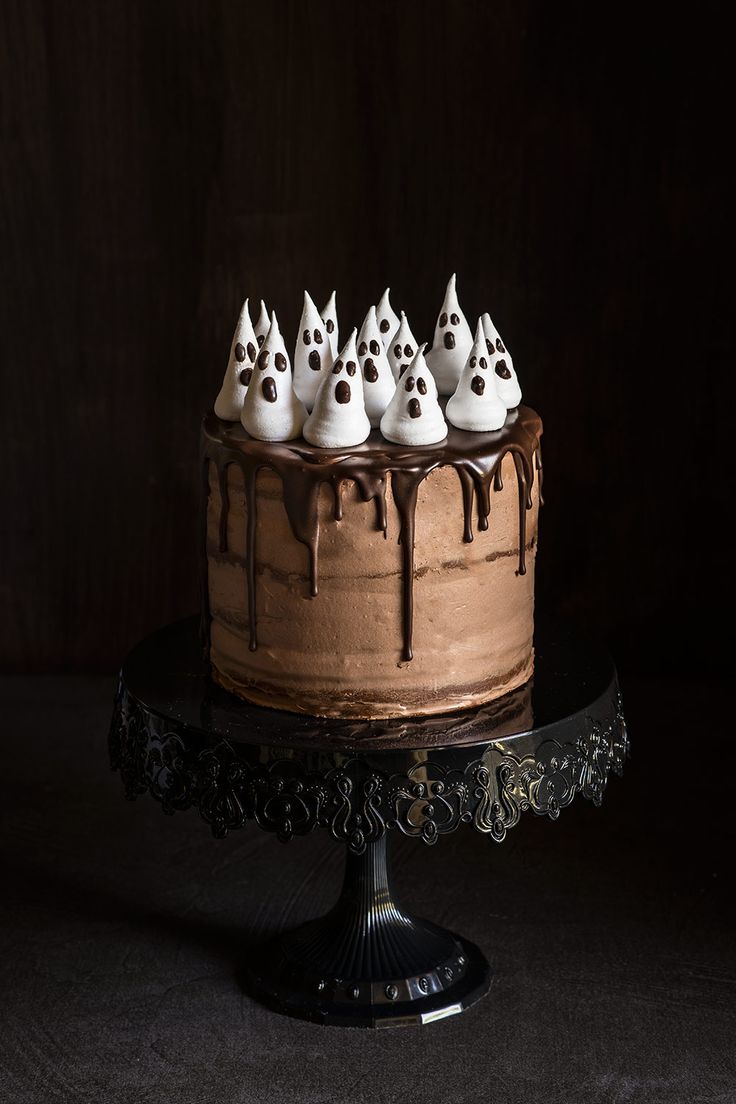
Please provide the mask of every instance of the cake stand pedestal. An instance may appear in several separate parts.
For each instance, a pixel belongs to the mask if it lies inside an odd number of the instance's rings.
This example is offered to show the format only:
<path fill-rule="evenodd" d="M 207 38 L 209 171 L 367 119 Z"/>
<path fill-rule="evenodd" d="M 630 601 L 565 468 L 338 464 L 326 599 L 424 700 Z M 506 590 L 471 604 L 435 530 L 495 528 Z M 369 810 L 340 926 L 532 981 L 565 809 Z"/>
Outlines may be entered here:
<path fill-rule="evenodd" d="M 466 824 L 499 843 L 525 810 L 554 819 L 579 794 L 599 805 L 611 770 L 620 774 L 629 749 L 615 669 L 606 651 L 554 628 L 537 628 L 535 673 L 532 683 L 487 706 L 436 717 L 373 721 L 330 720 L 273 711 L 244 703 L 213 683 L 201 654 L 196 620 L 192 618 L 158 631 L 135 648 L 122 667 L 110 731 L 110 764 L 119 770 L 129 799 L 148 791 L 168 814 L 195 806 L 217 838 L 251 821 L 285 841 L 323 826 L 347 849 L 344 887 L 333 909 L 325 916 L 272 939 L 246 968 L 246 984 L 255 997 L 280 1012 L 321 1023 L 372 1027 L 427 1023 L 465 1010 L 488 991 L 492 971 L 479 949 L 461 936 L 406 913 L 396 901 L 387 863 L 387 831 L 394 830 L 432 845 L 442 836 Z"/>

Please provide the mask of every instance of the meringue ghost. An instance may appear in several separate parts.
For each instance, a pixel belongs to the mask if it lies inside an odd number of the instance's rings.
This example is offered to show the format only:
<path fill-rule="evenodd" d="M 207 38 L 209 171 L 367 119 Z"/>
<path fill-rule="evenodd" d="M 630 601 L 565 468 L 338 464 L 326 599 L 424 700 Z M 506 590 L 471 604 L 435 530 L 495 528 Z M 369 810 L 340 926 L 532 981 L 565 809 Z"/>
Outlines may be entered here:
<path fill-rule="evenodd" d="M 419 349 L 409 369 L 398 383 L 394 395 L 381 420 L 380 431 L 387 440 L 403 445 L 430 445 L 441 441 L 447 436 L 447 426 L 437 399 L 431 392 L 429 386 L 430 371 L 425 360 L 423 344 Z"/>
<path fill-rule="evenodd" d="M 376 308 L 372 306 L 368 311 L 359 335 L 357 351 L 363 376 L 363 384 L 365 399 L 365 408 L 372 427 L 376 428 L 379 424 L 382 416 L 392 397 L 396 386 L 393 375 L 380 335 L 376 312 Z"/>
<path fill-rule="evenodd" d="M 307 409 L 311 410 L 324 375 L 332 366 L 333 357 L 325 325 L 313 301 L 305 290 L 303 310 L 300 323 L 294 359 L 294 390 Z"/>
<path fill-rule="evenodd" d="M 333 357 L 337 356 L 339 347 L 338 342 L 338 324 L 336 306 L 336 292 L 333 290 L 328 302 L 320 313 L 327 333 Z"/>
<path fill-rule="evenodd" d="M 353 329 L 349 339 L 329 372 L 324 373 L 312 412 L 304 425 L 303 434 L 306 440 L 317 447 L 326 448 L 342 448 L 361 444 L 368 437 L 371 427 L 365 410 L 362 379 L 356 348 L 356 329 Z"/>
<path fill-rule="evenodd" d="M 270 327 L 258 354 L 252 379 L 246 393 L 241 416 L 241 423 L 250 436 L 259 440 L 275 442 L 289 440 L 299 436 L 307 416 L 307 411 L 294 392 L 288 355 L 274 311 Z"/>
<path fill-rule="evenodd" d="M 455 391 L 448 401 L 446 411 L 447 420 L 456 428 L 477 432 L 486 432 L 500 429 L 505 423 L 507 410 L 496 389 L 496 376 L 486 346 L 486 338 L 482 320 L 479 319 L 471 351 Z"/>
<path fill-rule="evenodd" d="M 402 366 L 408 367 L 416 354 L 418 344 L 411 331 L 405 312 L 402 310 L 400 324 L 387 347 L 387 355 L 395 380 L 398 381 Z"/>
<path fill-rule="evenodd" d="M 258 346 L 261 347 L 269 330 L 271 323 L 266 305 L 263 299 L 260 299 L 260 312 L 254 328 Z"/>
<path fill-rule="evenodd" d="M 456 277 L 453 273 L 448 283 L 443 303 L 435 329 L 433 345 L 426 359 L 441 395 L 451 395 L 455 389 L 470 352 L 473 341 L 472 333 L 465 317 L 460 308 L 456 292 Z"/>
<path fill-rule="evenodd" d="M 486 345 L 489 356 L 493 358 L 492 364 L 496 377 L 496 385 L 499 397 L 505 404 L 507 409 L 512 409 L 520 404 L 522 395 L 518 379 L 513 366 L 513 361 L 487 311 L 481 318 L 486 340 Z"/>
<path fill-rule="evenodd" d="M 380 335 L 384 348 L 387 348 L 392 341 L 394 335 L 399 327 L 399 319 L 392 307 L 389 300 L 390 288 L 386 288 L 380 300 L 376 310 Z"/>
<path fill-rule="evenodd" d="M 405 340 L 401 348 L 404 359 L 398 362 L 398 375 L 397 384 L 410 369 L 418 347 L 409 328 L 407 323 L 403 333 L 411 340 Z M 399 346 L 399 338 L 404 324 L 405 316 L 402 311 L 402 324 L 394 339 L 394 343 L 389 347 L 388 354 L 390 362 L 392 354 L 396 355 L 396 351 Z M 426 382 L 430 394 L 436 399 L 438 395 L 437 385 L 430 370 Z"/>
<path fill-rule="evenodd" d="M 257 352 L 257 342 L 249 312 L 249 302 L 246 297 L 240 312 L 231 345 L 229 357 L 221 388 L 215 401 L 214 408 L 215 414 L 223 420 L 237 422 L 240 418 L 245 396 L 252 374 Z"/>

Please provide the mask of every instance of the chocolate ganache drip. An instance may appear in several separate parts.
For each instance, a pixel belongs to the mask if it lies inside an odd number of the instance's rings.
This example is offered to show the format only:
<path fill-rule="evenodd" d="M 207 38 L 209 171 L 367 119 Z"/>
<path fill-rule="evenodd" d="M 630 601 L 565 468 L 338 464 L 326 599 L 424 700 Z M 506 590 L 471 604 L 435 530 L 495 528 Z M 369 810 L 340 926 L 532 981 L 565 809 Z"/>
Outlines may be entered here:
<path fill-rule="evenodd" d="M 532 507 L 532 489 L 536 470 L 541 493 L 542 471 L 540 440 L 543 425 L 537 413 L 523 405 L 509 412 L 502 429 L 489 433 L 466 432 L 450 426 L 445 440 L 435 445 L 410 447 L 391 444 L 374 431 L 364 444 L 345 449 L 323 449 L 310 445 L 302 439 L 280 443 L 264 442 L 249 437 L 239 424 L 222 421 L 212 412 L 205 416 L 202 428 L 202 512 L 201 563 L 203 587 L 203 636 L 208 649 L 210 623 L 207 574 L 207 506 L 210 490 L 210 469 L 214 464 L 220 493 L 219 552 L 226 553 L 229 500 L 227 470 L 230 464 L 238 465 L 243 474 L 246 511 L 246 563 L 250 648 L 257 648 L 255 536 L 257 519 L 256 479 L 259 469 L 268 468 L 277 473 L 283 484 L 283 500 L 292 533 L 307 548 L 310 596 L 318 596 L 319 492 L 323 482 L 332 485 L 335 521 L 342 519 L 342 489 L 345 481 L 354 481 L 363 500 L 376 502 L 376 528 L 387 534 L 386 486 L 390 472 L 393 497 L 399 516 L 403 596 L 403 661 L 412 660 L 415 517 L 419 486 L 437 467 L 450 466 L 458 473 L 464 517 L 462 540 L 473 541 L 473 506 L 477 503 L 477 528 L 486 531 L 491 507 L 491 490 L 502 491 L 501 462 L 508 453 L 513 457 L 518 487 L 519 547 L 518 574 L 525 575 L 526 512 Z"/>

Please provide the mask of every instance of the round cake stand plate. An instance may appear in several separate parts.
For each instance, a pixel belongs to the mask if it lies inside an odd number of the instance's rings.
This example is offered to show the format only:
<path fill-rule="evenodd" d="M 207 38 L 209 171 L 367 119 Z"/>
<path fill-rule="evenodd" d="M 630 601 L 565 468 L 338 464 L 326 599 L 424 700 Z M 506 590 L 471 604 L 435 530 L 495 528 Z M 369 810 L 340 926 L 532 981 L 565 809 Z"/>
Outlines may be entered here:
<path fill-rule="evenodd" d="M 376 721 L 322 719 L 255 707 L 224 691 L 212 681 L 200 647 L 197 622 L 193 617 L 158 631 L 135 648 L 122 667 L 110 731 L 110 764 L 120 771 L 128 798 L 148 792 L 168 814 L 195 807 L 217 838 L 251 821 L 285 841 L 323 827 L 348 849 L 343 890 L 328 915 L 273 938 L 245 968 L 245 982 L 251 993 L 266 1005 L 286 1014 L 327 1024 L 375 1027 L 425 1024 L 465 1010 L 488 991 L 492 971 L 479 948 L 461 936 L 407 913 L 396 901 L 387 860 L 387 833 L 395 830 L 432 846 L 443 835 L 467 825 L 500 843 L 526 810 L 553 819 L 579 794 L 599 805 L 611 770 L 620 774 L 629 749 L 615 669 L 607 652 L 556 627 L 538 626 L 533 681 L 490 705 L 443 716 Z"/>

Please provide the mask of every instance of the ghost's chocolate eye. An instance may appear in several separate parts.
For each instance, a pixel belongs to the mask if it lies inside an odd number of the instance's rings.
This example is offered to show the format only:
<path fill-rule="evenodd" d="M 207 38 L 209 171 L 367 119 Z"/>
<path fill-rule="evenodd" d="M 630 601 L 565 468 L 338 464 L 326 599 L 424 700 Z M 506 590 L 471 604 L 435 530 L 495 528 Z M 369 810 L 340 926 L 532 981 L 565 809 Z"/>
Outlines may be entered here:
<path fill-rule="evenodd" d="M 328 334 L 332 334 L 335 328 L 334 323 L 332 319 L 328 319 L 325 324 L 326 328 Z"/>
<path fill-rule="evenodd" d="M 412 398 L 408 404 L 408 412 L 411 418 L 416 418 L 420 417 L 422 412 L 420 403 L 418 399 Z"/>
<path fill-rule="evenodd" d="M 409 392 L 414 389 L 415 383 L 415 379 L 413 376 L 409 376 L 405 382 L 405 391 Z"/>
<path fill-rule="evenodd" d="M 507 380 L 511 378 L 511 373 L 504 360 L 499 360 L 495 366 L 495 372 L 501 379 Z"/>
<path fill-rule="evenodd" d="M 474 369 L 476 367 L 477 363 L 477 357 L 475 356 L 471 356 L 470 361 L 470 367 Z"/>
<path fill-rule="evenodd" d="M 303 332 L 303 341 L 305 345 L 311 344 L 311 338 L 310 331 L 306 328 Z"/>
<path fill-rule="evenodd" d="M 417 391 L 422 395 L 427 395 L 427 385 L 425 380 L 422 376 L 417 381 Z"/>
<path fill-rule="evenodd" d="M 341 380 L 336 384 L 335 391 L 335 398 L 338 404 L 346 404 L 350 401 L 351 395 L 351 390 L 349 385 L 346 380 Z"/>
<path fill-rule="evenodd" d="M 349 376 L 354 376 L 356 372 L 356 363 L 351 360 L 346 363 L 346 371 Z"/>
<path fill-rule="evenodd" d="M 248 366 L 240 371 L 239 376 L 240 383 L 245 386 L 249 385 L 252 377 L 253 371 L 252 366 Z"/>
<path fill-rule="evenodd" d="M 503 353 L 506 351 L 502 342 L 500 338 L 496 338 L 496 348 L 498 352 Z"/>
<path fill-rule="evenodd" d="M 393 348 L 394 356 L 398 359 L 401 355 L 402 350 L 401 345 L 397 343 Z"/>
<path fill-rule="evenodd" d="M 450 320 L 453 326 L 459 326 L 460 322 L 459 316 L 455 313 L 451 313 Z"/>
<path fill-rule="evenodd" d="M 389 331 L 390 325 L 389 321 L 386 319 L 382 319 L 379 328 L 381 333 L 386 333 Z"/>
<path fill-rule="evenodd" d="M 361 358 L 366 355 L 368 350 L 368 347 L 365 341 L 362 341 L 358 348 L 358 354 Z"/>
<path fill-rule="evenodd" d="M 443 312 L 439 319 L 439 324 L 440 328 L 444 328 L 447 324 L 448 320 L 448 316 L 446 312 Z"/>
<path fill-rule="evenodd" d="M 321 360 L 320 353 L 315 349 L 310 352 L 308 359 L 309 367 L 314 371 L 320 371 L 321 367 Z"/>
<path fill-rule="evenodd" d="M 256 348 L 251 341 L 247 346 L 247 353 L 248 357 L 251 362 L 255 362 L 256 356 Z"/>
<path fill-rule="evenodd" d="M 378 371 L 372 358 L 370 357 L 366 359 L 364 366 L 364 374 L 365 378 L 368 382 L 375 383 L 378 379 Z"/>
<path fill-rule="evenodd" d="M 404 364 L 400 366 L 399 371 L 399 379 L 402 377 L 409 367 L 409 364 Z"/>
<path fill-rule="evenodd" d="M 262 334 L 257 336 L 257 343 L 259 347 L 260 348 L 263 344 L 265 339 L 265 335 Z"/>
<path fill-rule="evenodd" d="M 280 372 L 286 371 L 287 365 L 286 357 L 280 352 L 275 354 L 275 363 L 276 369 Z"/>
<path fill-rule="evenodd" d="M 370 343 L 370 350 L 373 356 L 378 356 L 380 352 L 380 345 L 374 338 Z"/>
<path fill-rule="evenodd" d="M 335 363 L 332 370 L 334 374 L 339 374 L 343 367 L 343 363 L 341 359 L 338 359 Z"/>
<path fill-rule="evenodd" d="M 244 346 L 240 342 L 236 343 L 234 351 L 236 360 L 241 363 L 245 360 L 246 356 L 246 351 Z"/>
<path fill-rule="evenodd" d="M 413 356 L 413 349 L 411 345 L 407 344 L 404 347 L 404 355 L 409 358 Z"/>
<path fill-rule="evenodd" d="M 476 374 L 471 381 L 471 389 L 475 394 L 480 395 L 484 394 L 485 383 L 484 379 Z"/>
<path fill-rule="evenodd" d="M 495 350 L 493 344 L 487 337 L 486 340 L 486 346 L 489 356 L 494 356 Z"/>
<path fill-rule="evenodd" d="M 444 345 L 446 349 L 451 350 L 455 348 L 455 336 L 451 331 L 447 331 L 444 335 Z"/>
<path fill-rule="evenodd" d="M 257 362 L 260 370 L 265 370 L 268 366 L 270 355 L 269 350 L 263 350 L 259 353 Z"/>
<path fill-rule="evenodd" d="M 488 366 L 488 362 L 484 356 L 481 356 L 480 361 L 480 367 L 484 370 L 486 370 Z"/>
<path fill-rule="evenodd" d="M 313 330 L 314 339 L 317 344 L 323 344 L 323 336 L 321 330 L 317 329 Z"/>
<path fill-rule="evenodd" d="M 271 377 L 267 377 L 262 382 L 262 393 L 267 402 L 274 403 L 277 399 L 277 392 L 275 380 Z"/>

